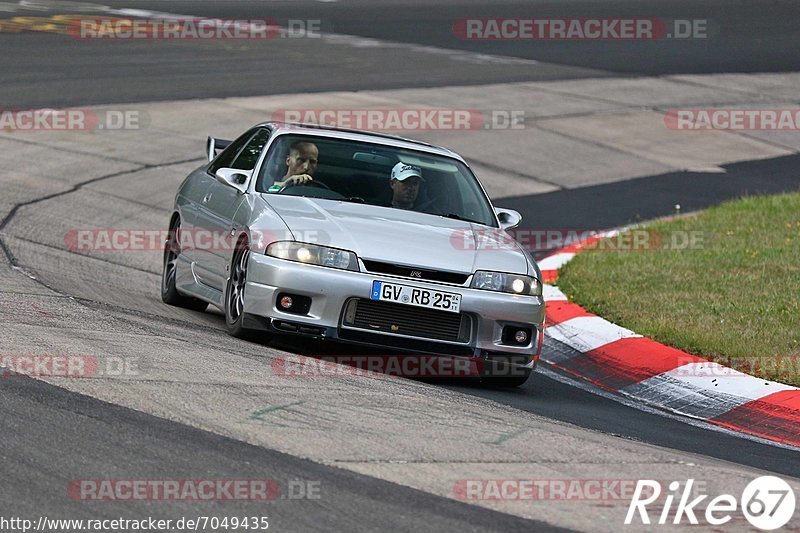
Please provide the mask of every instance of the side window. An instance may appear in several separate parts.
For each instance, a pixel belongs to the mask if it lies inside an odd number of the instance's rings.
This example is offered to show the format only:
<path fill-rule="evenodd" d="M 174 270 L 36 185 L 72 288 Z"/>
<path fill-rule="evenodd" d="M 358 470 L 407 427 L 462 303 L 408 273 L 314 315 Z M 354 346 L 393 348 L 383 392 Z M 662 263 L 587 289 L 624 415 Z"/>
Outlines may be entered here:
<path fill-rule="evenodd" d="M 241 150 L 244 145 L 253 137 L 255 132 L 251 130 L 246 133 L 235 140 L 218 155 L 212 162 L 209 167 L 208 172 L 214 174 L 219 168 L 230 168 L 232 163 Z"/>
<path fill-rule="evenodd" d="M 253 170 L 262 151 L 269 137 L 270 131 L 262 128 L 258 130 L 240 152 L 230 166 L 232 168 L 242 170 Z"/>
<path fill-rule="evenodd" d="M 289 146 L 294 138 L 286 135 L 283 135 L 276 138 L 272 145 L 265 161 L 261 168 L 256 187 L 256 191 L 265 192 L 274 181 L 281 179 L 286 170 L 286 165 L 285 161 L 289 151 Z"/>

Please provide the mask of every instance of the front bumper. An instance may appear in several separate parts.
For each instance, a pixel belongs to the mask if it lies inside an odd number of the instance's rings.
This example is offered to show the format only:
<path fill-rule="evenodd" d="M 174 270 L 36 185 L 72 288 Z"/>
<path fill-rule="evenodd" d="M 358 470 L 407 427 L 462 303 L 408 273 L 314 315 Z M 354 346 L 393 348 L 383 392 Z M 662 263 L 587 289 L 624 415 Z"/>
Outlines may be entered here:
<path fill-rule="evenodd" d="M 354 272 L 287 261 L 260 254 L 250 254 L 244 301 L 244 312 L 248 319 L 248 326 L 344 341 L 411 351 L 441 353 L 487 358 L 507 357 L 529 368 L 533 368 L 540 352 L 544 314 L 544 302 L 541 297 L 516 295 L 473 289 L 466 287 L 365 272 Z M 345 325 L 343 321 L 343 311 L 349 301 L 360 298 L 369 300 L 374 280 L 398 283 L 415 287 L 461 294 L 461 313 L 469 317 L 471 325 L 468 337 L 459 342 L 442 341 L 385 332 L 380 333 Z M 311 297 L 311 306 L 306 314 L 289 313 L 278 308 L 277 295 L 282 292 Z M 503 342 L 502 329 L 507 326 L 530 328 L 532 333 L 526 345 L 513 345 Z"/>

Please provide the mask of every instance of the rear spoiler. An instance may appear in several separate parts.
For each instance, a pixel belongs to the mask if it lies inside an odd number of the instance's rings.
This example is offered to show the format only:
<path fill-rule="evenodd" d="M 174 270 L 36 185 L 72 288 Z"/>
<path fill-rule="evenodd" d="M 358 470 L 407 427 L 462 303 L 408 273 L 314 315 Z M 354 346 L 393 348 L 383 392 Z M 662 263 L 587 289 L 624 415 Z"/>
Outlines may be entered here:
<path fill-rule="evenodd" d="M 207 138 L 206 150 L 208 161 L 212 161 L 216 155 L 219 151 L 224 149 L 230 145 L 232 141 L 229 140 L 217 139 L 210 136 Z"/>

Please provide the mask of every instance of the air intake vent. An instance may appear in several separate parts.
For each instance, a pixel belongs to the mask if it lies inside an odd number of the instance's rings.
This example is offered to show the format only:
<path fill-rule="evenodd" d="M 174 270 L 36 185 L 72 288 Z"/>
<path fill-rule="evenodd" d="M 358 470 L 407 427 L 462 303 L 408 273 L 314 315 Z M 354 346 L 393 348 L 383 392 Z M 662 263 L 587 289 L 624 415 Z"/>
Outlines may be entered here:
<path fill-rule="evenodd" d="M 446 272 L 419 268 L 368 260 L 363 260 L 364 264 L 369 272 L 385 274 L 419 280 L 432 281 L 462 285 L 465 283 L 469 276 L 469 274 Z"/>
<path fill-rule="evenodd" d="M 468 342 L 470 334 L 470 319 L 466 315 L 387 302 L 374 301 L 366 299 L 359 299 L 349 302 L 344 321 L 345 325 L 369 331 L 386 333 L 452 342 Z"/>

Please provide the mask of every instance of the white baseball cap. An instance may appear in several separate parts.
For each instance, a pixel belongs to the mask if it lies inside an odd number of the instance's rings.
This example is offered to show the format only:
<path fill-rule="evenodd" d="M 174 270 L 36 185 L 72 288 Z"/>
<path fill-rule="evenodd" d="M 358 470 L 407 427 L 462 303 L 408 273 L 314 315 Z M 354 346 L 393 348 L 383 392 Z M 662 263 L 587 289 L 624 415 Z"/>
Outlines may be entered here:
<path fill-rule="evenodd" d="M 410 177 L 415 176 L 424 181 L 422 177 L 422 172 L 420 168 L 416 166 L 407 164 L 399 161 L 393 168 L 391 174 L 391 179 L 394 180 L 403 181 Z"/>

